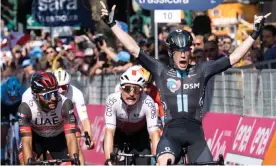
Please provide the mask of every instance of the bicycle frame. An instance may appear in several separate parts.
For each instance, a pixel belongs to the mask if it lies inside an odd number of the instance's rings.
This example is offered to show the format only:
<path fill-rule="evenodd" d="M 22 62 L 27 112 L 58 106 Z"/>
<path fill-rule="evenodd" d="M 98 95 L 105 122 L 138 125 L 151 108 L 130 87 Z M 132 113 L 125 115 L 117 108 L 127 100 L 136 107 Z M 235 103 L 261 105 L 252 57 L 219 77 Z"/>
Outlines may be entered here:
<path fill-rule="evenodd" d="M 8 149 L 9 157 L 9 161 L 11 165 L 16 164 L 20 164 L 18 163 L 14 163 L 17 159 L 18 161 L 18 157 L 17 155 L 14 159 L 14 155 L 12 154 L 14 151 L 16 147 L 17 151 L 19 148 L 20 141 L 19 134 L 19 124 L 15 117 L 14 116 L 10 114 L 9 117 L 10 128 L 8 134 Z M 15 148 L 14 146 L 14 138 L 15 139 Z"/>

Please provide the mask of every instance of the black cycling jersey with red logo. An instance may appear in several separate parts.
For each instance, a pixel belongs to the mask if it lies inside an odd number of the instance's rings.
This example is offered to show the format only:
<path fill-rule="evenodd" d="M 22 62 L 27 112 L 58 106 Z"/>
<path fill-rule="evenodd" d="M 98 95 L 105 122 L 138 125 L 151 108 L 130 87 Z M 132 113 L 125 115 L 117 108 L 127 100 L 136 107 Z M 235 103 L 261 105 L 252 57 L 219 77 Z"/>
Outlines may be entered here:
<path fill-rule="evenodd" d="M 156 85 L 159 90 L 161 96 L 162 102 L 165 112 L 165 123 L 172 119 L 185 118 L 190 120 L 194 120 L 198 122 L 202 122 L 202 110 L 204 94 L 205 88 L 209 79 L 214 75 L 218 73 L 222 72 L 231 67 L 230 61 L 228 57 L 224 57 L 219 59 L 215 61 L 210 61 L 204 62 L 194 66 L 190 66 L 184 71 L 179 70 L 171 66 L 166 66 L 161 62 L 147 55 L 141 48 L 138 58 L 137 58 L 143 67 L 150 71 L 156 83 Z"/>

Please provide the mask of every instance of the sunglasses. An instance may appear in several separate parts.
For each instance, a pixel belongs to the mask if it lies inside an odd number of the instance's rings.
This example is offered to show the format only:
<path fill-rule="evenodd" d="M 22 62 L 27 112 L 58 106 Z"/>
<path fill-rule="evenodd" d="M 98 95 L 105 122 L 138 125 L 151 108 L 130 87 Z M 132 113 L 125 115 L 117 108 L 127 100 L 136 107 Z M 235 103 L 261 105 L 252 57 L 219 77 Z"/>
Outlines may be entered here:
<path fill-rule="evenodd" d="M 142 92 L 143 89 L 141 87 L 133 86 L 122 86 L 123 91 L 127 93 L 130 93 L 132 90 L 134 93 L 135 94 L 140 94 L 138 93 Z"/>
<path fill-rule="evenodd" d="M 44 99 L 48 100 L 52 98 L 53 97 L 57 98 L 58 96 L 58 90 L 56 90 L 52 91 L 38 94 L 41 96 L 43 96 Z"/>
<path fill-rule="evenodd" d="M 69 86 L 67 85 L 61 85 L 63 86 L 58 86 L 58 88 L 64 90 L 62 91 L 66 91 L 67 90 Z"/>

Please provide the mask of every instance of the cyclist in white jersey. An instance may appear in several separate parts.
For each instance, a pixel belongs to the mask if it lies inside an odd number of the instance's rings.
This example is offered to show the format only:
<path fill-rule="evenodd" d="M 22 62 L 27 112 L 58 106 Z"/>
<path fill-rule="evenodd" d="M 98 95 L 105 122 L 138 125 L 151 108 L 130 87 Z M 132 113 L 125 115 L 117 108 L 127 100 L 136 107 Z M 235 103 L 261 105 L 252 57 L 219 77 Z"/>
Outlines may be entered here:
<path fill-rule="evenodd" d="M 121 150 L 123 149 L 126 142 L 130 144 L 130 153 L 149 154 L 151 148 L 151 152 L 154 156 L 156 153 L 156 147 L 158 142 L 160 138 L 158 131 L 158 119 L 156 111 L 155 104 L 152 98 L 143 92 L 143 88 L 145 81 L 141 73 L 134 69 L 137 67 L 133 66 L 124 73 L 122 75 L 120 78 L 120 91 L 109 95 L 106 101 L 105 118 L 105 126 L 104 147 L 104 151 L 106 160 L 105 164 L 111 164 L 110 155 L 114 150 L 114 147 L 118 148 Z M 135 162 L 138 165 L 150 165 L 150 159 L 144 158 L 137 158 Z M 150 143 L 149 136 L 153 145 L 150 148 Z"/>
<path fill-rule="evenodd" d="M 75 104 L 79 119 L 80 119 L 82 126 L 83 131 L 87 131 L 89 136 L 90 136 L 91 142 L 89 149 L 92 149 L 93 147 L 94 142 L 93 140 L 92 133 L 91 124 L 88 118 L 87 109 L 85 103 L 83 94 L 79 89 L 72 85 L 70 85 L 71 79 L 71 77 L 69 73 L 64 70 L 57 70 L 53 72 L 57 80 L 59 88 L 59 92 L 65 96 L 69 99 Z M 81 150 L 81 147 L 79 147 L 79 153 L 81 164 L 85 164 L 85 161 L 84 156 Z M 79 128 L 77 132 L 77 137 L 81 135 Z M 78 138 L 78 142 L 80 143 L 80 138 Z"/>
<path fill-rule="evenodd" d="M 78 153 L 78 149 L 77 140 L 75 132 L 76 126 L 76 120 L 73 109 L 74 109 L 73 104 L 70 100 L 58 93 L 58 87 L 56 78 L 52 73 L 38 72 L 31 77 L 31 91 L 27 92 L 22 99 L 22 102 L 19 107 L 18 113 L 20 129 L 20 134 L 22 138 L 22 147 L 24 163 L 28 165 L 30 161 L 33 161 L 33 151 L 39 156 L 45 152 L 49 151 L 53 159 L 59 159 L 74 158 L 73 155 Z"/>

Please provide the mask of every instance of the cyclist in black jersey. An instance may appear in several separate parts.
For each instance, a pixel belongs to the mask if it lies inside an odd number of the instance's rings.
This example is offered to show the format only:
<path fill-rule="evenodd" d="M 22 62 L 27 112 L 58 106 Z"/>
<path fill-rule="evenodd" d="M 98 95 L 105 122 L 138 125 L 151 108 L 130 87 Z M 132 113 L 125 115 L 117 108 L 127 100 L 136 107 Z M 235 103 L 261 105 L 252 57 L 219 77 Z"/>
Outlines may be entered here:
<path fill-rule="evenodd" d="M 202 120 L 202 110 L 205 88 L 210 77 L 226 70 L 239 61 L 247 52 L 259 35 L 265 18 L 270 14 L 263 16 L 255 16 L 253 33 L 228 57 L 224 57 L 214 61 L 204 62 L 194 66 L 189 66 L 189 60 L 191 53 L 191 46 L 193 42 L 193 39 L 190 33 L 184 30 L 176 30 L 170 33 L 166 41 L 169 48 L 169 54 L 172 64 L 173 65 L 166 66 L 159 61 L 151 57 L 141 49 L 139 47 L 134 39 L 133 39 L 118 26 L 113 19 L 114 15 L 115 6 L 112 7 L 112 11 L 109 13 L 103 3 L 101 2 L 103 8 L 101 11 L 101 16 L 103 20 L 111 29 L 124 46 L 141 64 L 145 68 L 150 71 L 160 92 L 165 112 L 165 125 L 163 133 L 157 148 L 157 152 L 158 164 L 166 165 L 168 159 L 172 159 L 172 163 L 177 163 L 182 147 L 188 147 L 188 161 L 192 163 L 197 162 L 206 162 L 214 160 L 205 140 L 201 122 Z"/>

